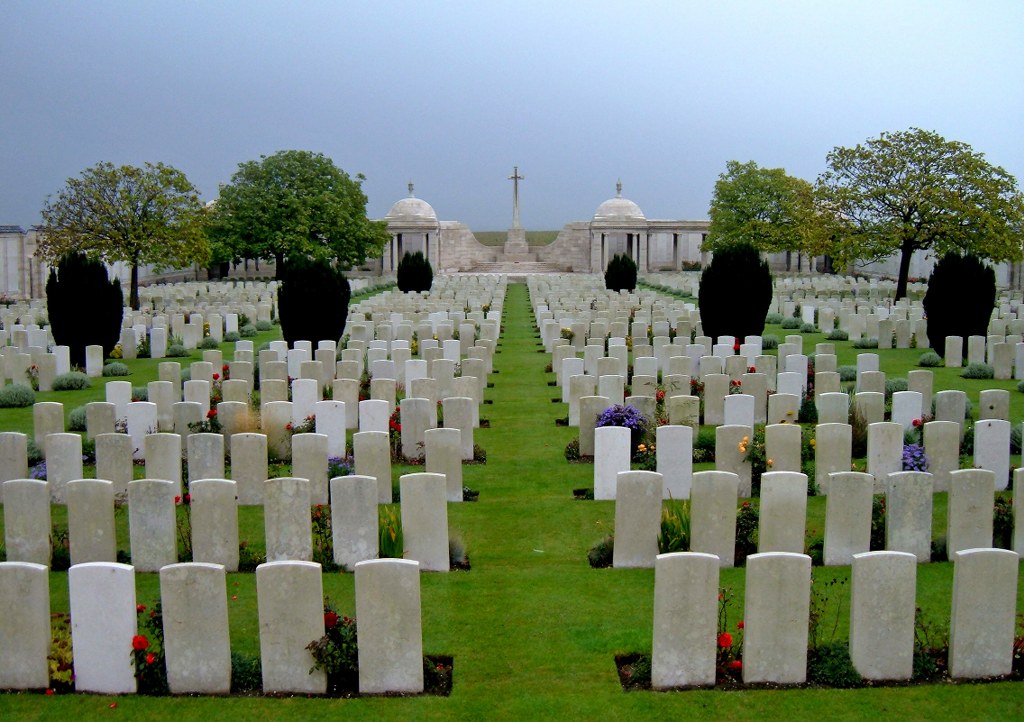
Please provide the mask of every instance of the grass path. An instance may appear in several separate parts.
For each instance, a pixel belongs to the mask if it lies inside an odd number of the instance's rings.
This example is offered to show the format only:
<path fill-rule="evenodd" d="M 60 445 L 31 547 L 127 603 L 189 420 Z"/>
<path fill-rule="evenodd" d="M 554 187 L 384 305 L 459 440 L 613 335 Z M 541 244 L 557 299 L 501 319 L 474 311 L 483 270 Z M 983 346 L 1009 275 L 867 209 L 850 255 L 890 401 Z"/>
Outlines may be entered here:
<path fill-rule="evenodd" d="M 743 719 L 861 719 L 871 716 L 913 719 L 1007 719 L 1024 717 L 1024 693 L 1019 684 L 951 685 L 853 690 L 810 690 L 722 692 L 622 693 L 612 664 L 615 652 L 650 650 L 653 570 L 591 570 L 585 561 L 586 548 L 604 533 L 614 513 L 613 502 L 574 502 L 571 489 L 591 484 L 592 466 L 566 464 L 562 453 L 575 431 L 554 425 L 566 408 L 551 401 L 557 394 L 533 321 L 525 284 L 509 284 L 499 352 L 481 415 L 491 426 L 477 431 L 477 440 L 487 451 L 487 464 L 464 466 L 464 483 L 480 491 L 479 502 L 449 505 L 449 526 L 465 537 L 473 571 L 422 575 L 424 652 L 455 655 L 455 686 L 450 698 L 278 699 L 253 698 L 203 699 L 17 695 L 0 695 L 0 717 L 7 719 L 127 718 L 138 719 L 314 719 L 336 717 L 355 719 L 671 719 L 710 718 Z M 232 574 L 228 579 L 233 649 L 258 652 L 254 574 Z M 917 583 L 937 612 L 948 609 L 949 564 L 922 566 Z M 352 574 L 331 574 L 324 577 L 325 591 L 347 614 L 354 614 Z M 66 608 L 66 574 L 54 573 L 50 578 L 54 609 Z M 138 575 L 139 602 L 157 599 L 156 575 Z M 742 599 L 743 570 L 723 570 L 721 582 Z M 821 582 L 849 570 L 815 570 Z"/>

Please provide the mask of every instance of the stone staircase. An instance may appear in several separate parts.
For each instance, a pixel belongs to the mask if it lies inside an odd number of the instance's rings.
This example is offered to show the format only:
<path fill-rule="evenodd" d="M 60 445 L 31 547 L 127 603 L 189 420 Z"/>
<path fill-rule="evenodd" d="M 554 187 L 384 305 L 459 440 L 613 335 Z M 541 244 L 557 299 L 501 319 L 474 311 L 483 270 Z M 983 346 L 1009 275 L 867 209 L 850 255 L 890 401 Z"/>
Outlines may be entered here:
<path fill-rule="evenodd" d="M 502 261 L 476 263 L 468 272 L 477 273 L 532 274 L 541 273 L 563 273 L 567 270 L 561 265 L 553 262 L 535 261 L 521 261 L 506 260 Z"/>

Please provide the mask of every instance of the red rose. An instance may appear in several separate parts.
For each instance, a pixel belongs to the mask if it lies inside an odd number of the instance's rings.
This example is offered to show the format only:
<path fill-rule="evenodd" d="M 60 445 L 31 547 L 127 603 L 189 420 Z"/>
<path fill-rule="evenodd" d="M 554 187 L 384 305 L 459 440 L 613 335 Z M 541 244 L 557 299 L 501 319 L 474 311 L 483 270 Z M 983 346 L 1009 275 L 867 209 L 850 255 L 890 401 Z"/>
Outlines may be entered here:
<path fill-rule="evenodd" d="M 739 353 L 740 349 L 741 346 L 739 342 L 735 342 L 733 348 L 734 352 Z"/>
<path fill-rule="evenodd" d="M 212 374 L 212 379 L 215 381 L 220 379 L 220 374 L 219 374 L 215 372 L 215 373 Z"/>
<path fill-rule="evenodd" d="M 146 610 L 146 606 L 142 604 L 138 604 L 137 607 L 137 613 L 140 613 Z"/>
<path fill-rule="evenodd" d="M 191 498 L 190 494 L 186 493 L 183 498 L 184 503 L 186 504 L 190 504 L 191 500 Z"/>
<path fill-rule="evenodd" d="M 207 418 L 212 419 L 216 417 L 217 415 L 217 410 L 212 408 L 208 411 L 207 416 Z"/>
<path fill-rule="evenodd" d="M 152 653 L 148 653 L 146 657 L 146 664 L 150 665 L 154 663 L 156 660 L 156 656 Z"/>
<path fill-rule="evenodd" d="M 742 662 L 739 660 L 732 660 L 729 664 L 729 669 L 732 671 L 737 671 L 742 669 Z"/>
<path fill-rule="evenodd" d="M 756 368 L 755 366 L 752 366 L 748 367 L 748 373 L 756 373 Z"/>
<path fill-rule="evenodd" d="M 142 651 L 148 648 L 149 644 L 148 640 L 145 636 L 141 635 L 134 635 L 132 641 L 132 648 L 137 651 Z"/>
<path fill-rule="evenodd" d="M 718 636 L 718 646 L 724 648 L 731 647 L 733 642 L 731 634 L 728 632 L 724 632 Z"/>
<path fill-rule="evenodd" d="M 335 612 L 329 611 L 324 613 L 324 624 L 327 629 L 333 629 L 337 624 L 339 619 L 339 615 Z"/>
<path fill-rule="evenodd" d="M 737 625 L 737 629 L 739 630 L 743 630 L 745 626 L 744 621 L 740 620 Z"/>
<path fill-rule="evenodd" d="M 175 496 L 174 501 L 175 505 L 180 504 L 181 500 L 181 496 Z"/>
<path fill-rule="evenodd" d="M 54 691 L 52 688 L 48 688 L 45 693 L 47 696 L 51 696 L 54 695 Z"/>
<path fill-rule="evenodd" d="M 916 427 L 920 427 L 922 424 L 922 420 L 918 418 L 913 420 L 912 424 L 916 429 Z"/>

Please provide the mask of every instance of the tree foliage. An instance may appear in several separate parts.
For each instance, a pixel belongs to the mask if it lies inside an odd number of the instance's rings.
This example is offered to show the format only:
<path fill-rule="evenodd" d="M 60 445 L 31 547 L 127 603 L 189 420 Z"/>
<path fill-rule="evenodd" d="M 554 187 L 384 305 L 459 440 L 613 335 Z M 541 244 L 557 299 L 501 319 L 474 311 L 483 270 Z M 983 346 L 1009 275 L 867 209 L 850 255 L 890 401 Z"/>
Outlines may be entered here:
<path fill-rule="evenodd" d="M 742 164 L 736 161 L 729 161 L 725 172 L 721 174 L 716 182 L 710 208 L 710 228 L 702 250 L 716 251 L 726 245 L 746 241 L 765 253 L 793 250 L 816 254 L 823 245 L 828 231 L 817 211 L 812 185 L 805 180 L 787 175 L 782 168 L 761 168 L 753 160 Z"/>
<path fill-rule="evenodd" d="M 55 342 L 69 347 L 70 360 L 73 365 L 85 367 L 85 346 L 101 345 L 106 358 L 118 343 L 123 315 L 123 294 L 119 281 L 108 279 L 107 269 L 99 260 L 91 259 L 80 253 L 69 253 L 62 257 L 50 271 L 46 286 L 47 312 Z"/>
<path fill-rule="evenodd" d="M 931 347 L 940 355 L 945 355 L 945 340 L 947 336 L 960 336 L 965 340 L 973 335 L 986 336 L 996 298 L 996 284 L 994 271 L 975 256 L 947 253 L 936 264 L 929 280 L 928 287 L 923 303 L 927 318 L 927 333 Z M 969 293 L 964 293 L 963 289 L 969 289 Z"/>
<path fill-rule="evenodd" d="M 747 335 L 762 335 L 773 292 L 772 277 L 767 264 L 753 245 L 745 242 L 736 242 L 722 247 L 714 255 L 711 262 L 702 272 L 698 294 L 698 302 L 703 333 L 715 340 L 720 336 L 733 336 L 740 344 Z"/>
<path fill-rule="evenodd" d="M 896 298 L 905 296 L 911 256 L 915 250 L 931 249 L 940 256 L 949 252 L 970 253 L 996 261 L 1017 260 L 1022 257 L 1021 236 L 1024 223 L 1024 198 L 1018 190 L 1015 178 L 1002 168 L 992 165 L 965 143 L 947 140 L 934 132 L 913 128 L 906 131 L 886 133 L 853 148 L 837 147 L 827 156 L 828 170 L 818 178 L 816 189 L 821 205 L 844 225 L 844 230 L 833 242 L 829 253 L 844 266 L 858 259 L 877 260 L 899 252 L 901 258 Z"/>
<path fill-rule="evenodd" d="M 604 277 L 607 290 L 618 291 L 624 290 L 632 292 L 636 288 L 638 267 L 636 263 L 629 256 L 622 254 L 615 254 L 609 261 Z"/>
<path fill-rule="evenodd" d="M 142 168 L 126 165 L 117 167 L 107 161 L 82 171 L 81 177 L 68 179 L 65 187 L 55 196 L 47 199 L 42 211 L 43 231 L 39 246 L 41 256 L 52 262 L 69 252 L 80 251 L 109 263 L 121 261 L 131 266 L 130 305 L 138 310 L 138 271 L 140 265 L 150 264 L 159 269 L 187 266 L 194 262 L 205 262 L 210 252 L 204 231 L 204 216 L 197 190 L 181 171 L 161 163 L 147 163 Z"/>
<path fill-rule="evenodd" d="M 278 311 L 283 337 L 292 347 L 297 340 L 307 340 L 315 344 L 319 341 L 329 339 L 337 342 L 344 333 L 351 294 L 350 285 L 343 272 L 324 259 L 292 255 L 283 264 L 283 277 L 278 289 Z"/>
<path fill-rule="evenodd" d="M 368 220 L 366 214 L 367 198 L 362 190 L 363 175 L 352 178 L 322 154 L 306 151 L 288 150 L 240 164 L 229 185 L 222 187 L 212 217 L 211 236 L 232 259 L 253 258 L 275 259 L 278 278 L 282 278 L 283 261 L 288 257 L 302 256 L 337 261 L 347 268 L 360 264 L 368 257 L 379 256 L 389 239 L 385 224 Z"/>
<path fill-rule="evenodd" d="M 399 290 L 403 292 L 429 292 L 431 288 L 433 279 L 433 271 L 428 260 L 421 251 L 404 254 L 397 267 L 396 280 Z"/>

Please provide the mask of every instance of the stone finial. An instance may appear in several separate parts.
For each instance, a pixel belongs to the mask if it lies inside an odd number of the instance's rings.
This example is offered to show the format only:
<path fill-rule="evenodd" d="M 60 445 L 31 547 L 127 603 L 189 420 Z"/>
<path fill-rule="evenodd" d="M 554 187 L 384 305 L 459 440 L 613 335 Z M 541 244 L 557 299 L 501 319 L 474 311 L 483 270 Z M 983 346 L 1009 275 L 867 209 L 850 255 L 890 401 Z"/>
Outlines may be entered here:
<path fill-rule="evenodd" d="M 411 197 L 415 197 L 414 194 L 414 183 L 410 180 L 407 185 L 408 191 L 408 197 L 413 198 Z"/>
<path fill-rule="evenodd" d="M 622 184 L 621 179 L 618 179 L 616 185 L 616 197 L 622 198 Z"/>

